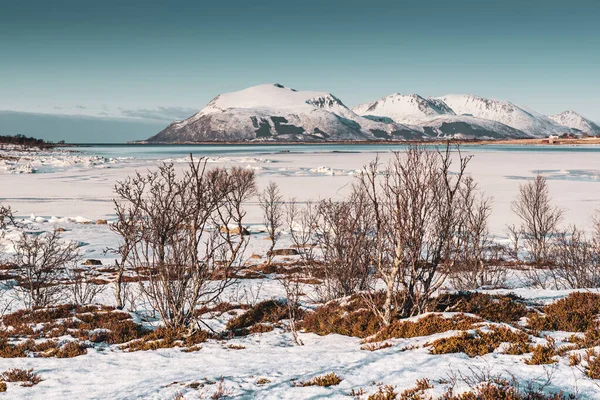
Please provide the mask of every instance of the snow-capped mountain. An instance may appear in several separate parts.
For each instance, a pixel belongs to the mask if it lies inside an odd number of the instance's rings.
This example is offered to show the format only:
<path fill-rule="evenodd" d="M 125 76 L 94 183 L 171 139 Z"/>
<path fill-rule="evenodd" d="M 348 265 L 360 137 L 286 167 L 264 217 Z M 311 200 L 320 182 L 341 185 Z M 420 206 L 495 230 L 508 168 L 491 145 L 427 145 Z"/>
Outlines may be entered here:
<path fill-rule="evenodd" d="M 368 119 L 398 123 L 414 124 L 419 126 L 423 129 L 426 136 L 491 139 L 506 138 L 518 138 L 531 136 L 524 132 L 496 121 L 489 120 L 468 116 L 458 116 L 443 100 L 434 98 L 424 98 L 416 94 L 406 95 L 396 93 L 372 102 L 356 105 L 352 110 L 356 113 Z"/>
<path fill-rule="evenodd" d="M 370 120 L 357 115 L 332 94 L 324 92 L 299 91 L 276 84 L 264 84 L 238 91 L 217 96 L 207 106 L 191 117 L 183 121 L 176 121 L 147 141 L 154 142 L 227 141 L 271 140 L 288 141 L 337 140 L 370 140 L 385 137 L 415 138 L 422 134 L 421 130 L 399 124 L 391 124 Z"/>
<path fill-rule="evenodd" d="M 550 119 L 559 124 L 579 131 L 593 136 L 600 135 L 600 126 L 592 121 L 571 110 L 569 110 L 558 114 L 549 116 Z"/>
<path fill-rule="evenodd" d="M 396 93 L 372 102 L 356 105 L 352 110 L 356 113 L 363 116 L 370 116 L 387 117 L 398 123 L 418 124 L 433 117 L 444 115 L 455 115 L 454 111 L 446 105 L 443 101 L 436 99 L 426 99 L 416 94 L 406 95 Z"/>
<path fill-rule="evenodd" d="M 468 138 L 489 139 L 543 137 L 552 134 L 559 134 L 586 127 L 582 121 L 597 130 L 597 125 L 587 120 L 575 121 L 574 117 L 563 116 L 560 123 L 548 117 L 509 102 L 487 99 L 470 95 L 450 95 L 438 98 L 425 98 L 418 95 L 404 95 L 396 93 L 373 102 L 361 104 L 350 110 L 338 97 L 326 92 L 299 91 L 276 84 L 265 84 L 217 96 L 196 114 L 182 121 L 175 121 L 147 141 L 157 143 L 221 141 L 354 141 L 377 140 L 416 140 L 436 138 Z"/>
<path fill-rule="evenodd" d="M 499 122 L 537 137 L 542 137 L 554 134 L 558 134 L 569 132 L 564 126 L 539 113 L 527 109 L 506 101 L 494 100 L 466 94 L 467 95 L 448 95 L 437 98 L 446 104 L 458 115 L 469 115 L 475 117 Z"/>

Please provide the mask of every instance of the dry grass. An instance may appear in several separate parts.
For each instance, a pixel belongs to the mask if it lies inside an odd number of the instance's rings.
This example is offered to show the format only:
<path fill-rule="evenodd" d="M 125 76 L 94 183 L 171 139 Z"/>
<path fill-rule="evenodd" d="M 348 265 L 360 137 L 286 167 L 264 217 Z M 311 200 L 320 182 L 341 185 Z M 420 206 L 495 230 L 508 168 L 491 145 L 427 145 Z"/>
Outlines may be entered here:
<path fill-rule="evenodd" d="M 187 351 L 195 351 L 199 349 L 198 345 L 205 342 L 211 336 L 205 331 L 199 330 L 190 334 L 187 332 L 179 330 L 174 330 L 163 327 L 160 327 L 155 330 L 138 339 L 121 346 L 121 349 L 129 352 L 155 350 L 163 348 L 185 347 Z"/>
<path fill-rule="evenodd" d="M 409 338 L 432 335 L 453 330 L 465 330 L 472 329 L 474 325 L 483 322 L 482 319 L 461 314 L 456 315 L 450 318 L 446 318 L 438 314 L 429 314 L 415 321 L 410 321 L 396 320 L 384 328 L 374 336 L 368 339 L 367 342 L 377 342 L 394 338 Z"/>
<path fill-rule="evenodd" d="M 586 362 L 585 369 L 587 376 L 593 379 L 600 379 L 600 354 L 595 350 L 588 350 L 585 355 L 582 359 Z"/>
<path fill-rule="evenodd" d="M 390 385 L 387 385 L 383 386 L 379 386 L 378 391 L 368 397 L 368 400 L 396 400 L 398 395 L 395 391 L 394 387 Z"/>
<path fill-rule="evenodd" d="M 433 386 L 427 378 L 422 378 L 424 379 L 417 380 L 415 387 L 407 389 L 400 393 L 399 398 L 401 400 L 425 400 L 425 391 L 429 389 L 433 388 Z"/>
<path fill-rule="evenodd" d="M 33 372 L 33 369 L 26 370 L 22 369 L 14 368 L 3 372 L 2 375 L 3 380 L 7 382 L 21 382 L 21 386 L 29 387 L 37 384 L 42 381 L 41 377 L 37 374 Z"/>
<path fill-rule="evenodd" d="M 537 345 L 532 348 L 532 354 L 531 358 L 525 360 L 525 363 L 529 365 L 535 365 L 552 364 L 558 362 L 557 358 L 558 354 L 556 347 L 553 341 L 549 341 L 546 345 Z"/>
<path fill-rule="evenodd" d="M 271 380 L 267 378 L 258 378 L 256 382 L 257 385 L 265 385 L 271 383 Z"/>
<path fill-rule="evenodd" d="M 583 332 L 596 326 L 598 315 L 600 312 L 600 294 L 581 292 L 573 292 L 568 297 L 558 300 L 551 304 L 542 307 L 543 315 L 538 313 L 529 315 L 529 327 L 536 331 L 554 331 Z"/>
<path fill-rule="evenodd" d="M 319 335 L 338 334 L 349 336 L 364 338 L 371 336 L 377 333 L 382 327 L 381 321 L 368 307 L 360 295 L 354 295 L 342 303 L 341 301 L 332 301 L 316 309 L 312 312 L 306 314 L 302 322 L 301 327 L 308 332 L 315 333 Z"/>
<path fill-rule="evenodd" d="M 460 293 L 450 294 L 440 296 L 434 300 L 436 311 L 451 311 L 475 314 L 488 321 L 502 323 L 513 323 L 518 321 L 527 314 L 527 309 L 522 298 L 512 294 L 506 295 L 492 295 L 475 292 L 458 292 Z"/>
<path fill-rule="evenodd" d="M 268 328 L 265 328 L 265 323 L 275 323 L 281 320 L 288 318 L 288 311 L 287 307 L 284 303 L 274 300 L 268 300 L 257 304 L 249 309 L 243 314 L 228 321 L 227 325 L 227 329 L 232 332 L 237 336 L 248 335 L 246 334 L 253 333 L 266 332 Z"/>
<path fill-rule="evenodd" d="M 303 387 L 312 386 L 317 386 L 326 387 L 338 385 L 343 380 L 339 376 L 332 372 L 325 375 L 315 377 L 309 380 L 300 382 L 294 385 L 297 386 Z"/>
<path fill-rule="evenodd" d="M 505 327 L 494 327 L 487 333 L 477 329 L 474 333 L 464 332 L 460 335 L 436 340 L 431 344 L 432 348 L 431 350 L 432 354 L 465 353 L 471 357 L 480 356 L 493 352 L 503 343 L 511 343 L 512 354 L 523 354 L 529 352 L 530 348 L 530 343 L 529 336 L 523 332 L 519 331 L 513 331 Z"/>
<path fill-rule="evenodd" d="M 96 343 L 102 342 L 112 344 L 121 344 L 144 337 L 148 331 L 133 321 L 130 314 L 104 306 L 91 306 L 79 307 L 72 305 L 60 305 L 62 306 L 32 310 L 21 310 L 3 317 L 2 321 L 4 328 L 0 333 L 0 357 L 23 357 L 27 356 L 58 357 L 73 357 L 87 353 L 86 347 L 80 341 L 88 341 Z M 57 341 L 52 339 L 68 335 L 77 340 L 60 347 Z M 21 338 L 28 338 L 24 342 Z"/>

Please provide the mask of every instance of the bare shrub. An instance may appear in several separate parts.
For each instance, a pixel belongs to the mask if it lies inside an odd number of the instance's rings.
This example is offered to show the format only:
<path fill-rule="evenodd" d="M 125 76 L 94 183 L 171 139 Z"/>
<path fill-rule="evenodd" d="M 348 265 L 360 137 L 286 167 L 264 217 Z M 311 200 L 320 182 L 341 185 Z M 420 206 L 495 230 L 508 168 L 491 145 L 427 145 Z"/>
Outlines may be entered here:
<path fill-rule="evenodd" d="M 549 273 L 552 277 L 556 287 L 568 289 L 589 288 L 597 288 L 600 284 L 600 254 L 597 247 L 594 243 L 587 239 L 584 231 L 580 230 L 575 226 L 571 226 L 569 230 L 558 233 L 552 249 L 552 257 L 554 265 L 549 269 Z"/>
<path fill-rule="evenodd" d="M 178 178 L 173 164 L 166 164 L 144 175 L 139 173 L 116 185 L 117 203 L 129 203 L 129 206 L 117 208 L 117 213 L 127 213 L 118 219 L 134 220 L 133 228 L 118 233 L 134 236 L 122 239 L 130 246 L 125 260 L 131 266 L 145 268 L 139 288 L 153 309 L 158 312 L 167 328 L 178 329 L 183 327 L 192 328 L 194 320 L 194 308 L 214 301 L 231 282 L 230 269 L 240 262 L 248 240 L 243 235 L 244 202 L 255 193 L 255 172 L 239 168 L 206 170 L 206 160 L 195 161 L 192 157 L 187 168 Z"/>
<path fill-rule="evenodd" d="M 73 304 L 81 306 L 93 303 L 98 295 L 103 292 L 104 286 L 92 282 L 93 276 L 88 272 L 79 268 L 72 267 L 67 269 L 67 273 L 66 275 L 70 282 L 66 287 L 70 294 L 70 298 Z"/>
<path fill-rule="evenodd" d="M 19 275 L 19 284 L 15 288 L 18 293 L 23 296 L 26 307 L 35 308 L 53 305 L 62 298 L 65 289 L 62 279 L 65 275 L 65 268 L 79 260 L 80 256 L 76 243 L 67 243 L 61 240 L 57 230 L 51 232 L 39 234 L 30 234 L 23 232 L 18 240 L 14 242 L 15 254 L 13 259 Z"/>
<path fill-rule="evenodd" d="M 360 178 L 360 182 L 367 194 L 375 218 L 374 231 L 375 239 L 374 264 L 379 277 L 383 280 L 386 296 L 383 307 L 373 307 L 385 325 L 390 323 L 394 312 L 401 316 L 412 316 L 423 312 L 430 298 L 443 283 L 444 277 L 440 270 L 445 265 L 451 265 L 450 257 L 456 253 L 457 222 L 463 219 L 464 208 L 458 206 L 463 179 L 470 157 L 464 157 L 458 151 L 459 163 L 457 172 L 451 172 L 452 158 L 449 144 L 444 153 L 411 146 L 404 157 L 397 152 L 381 177 L 378 171 L 378 159 L 367 166 Z M 397 293 L 401 293 L 399 305 L 391 303 Z"/>
<path fill-rule="evenodd" d="M 299 279 L 288 279 L 284 278 L 278 279 L 284 290 L 286 298 L 286 305 L 288 313 L 290 331 L 292 335 L 295 344 L 300 346 L 304 344 L 299 337 L 297 328 L 298 318 L 300 314 L 299 306 L 302 293 Z"/>
<path fill-rule="evenodd" d="M 271 243 L 270 247 L 267 253 L 267 265 L 270 265 L 273 257 L 273 251 L 281 233 L 280 230 L 283 224 L 284 215 L 283 202 L 283 198 L 280 192 L 279 188 L 275 182 L 270 182 L 264 190 L 259 196 L 259 203 L 262 210 L 264 223 L 266 227 L 268 236 Z"/>
<path fill-rule="evenodd" d="M 533 181 L 520 185 L 519 190 L 519 194 L 512 204 L 512 210 L 521 220 L 521 230 L 525 249 L 531 261 L 539 265 L 546 263 L 550 260 L 550 252 L 551 248 L 550 243 L 553 235 L 556 231 L 564 215 L 564 210 L 552 205 L 552 200 L 550 196 L 546 179 L 538 175 Z"/>
<path fill-rule="evenodd" d="M 6 206 L 2 204 L 0 204 L 0 229 L 4 229 L 10 224 L 15 224 L 15 222 L 12 210 L 10 206 Z"/>
<path fill-rule="evenodd" d="M 319 247 L 323 261 L 322 272 L 324 283 L 320 288 L 325 290 L 321 297 L 325 300 L 348 296 L 368 288 L 371 266 L 373 262 L 372 255 L 375 249 L 375 240 L 372 234 L 374 223 L 374 216 L 364 187 L 356 185 L 346 200 L 339 202 L 335 202 L 330 199 L 321 201 L 317 207 L 318 223 L 316 227 L 317 246 Z"/>
<path fill-rule="evenodd" d="M 449 272 L 453 288 L 460 290 L 472 290 L 482 287 L 497 287 L 503 284 L 506 277 L 506 269 L 500 264 L 504 251 L 502 247 L 493 242 L 489 232 L 488 223 L 491 212 L 491 199 L 481 194 L 477 196 L 477 185 L 471 177 L 467 177 L 460 188 L 458 205 L 461 209 L 461 218 L 457 219 L 456 250 L 456 256 Z"/>
<path fill-rule="evenodd" d="M 105 250 L 117 254 L 120 258 L 115 260 L 116 273 L 114 283 L 115 298 L 117 309 L 124 309 L 128 296 L 127 283 L 124 279 L 124 276 L 128 261 L 131 257 L 131 253 L 140 240 L 140 235 L 137 234 L 138 224 L 138 219 L 142 212 L 141 207 L 143 203 L 142 197 L 144 193 L 140 186 L 133 188 L 140 182 L 126 181 L 124 182 L 119 182 L 115 185 L 114 190 L 118 199 L 113 199 L 113 202 L 117 219 L 110 227 L 111 230 L 120 236 L 120 242 L 118 248 Z"/>
<path fill-rule="evenodd" d="M 288 228 L 293 245 L 298 251 L 304 267 L 311 269 L 315 264 L 315 255 L 316 229 L 318 222 L 318 216 L 316 206 L 309 200 L 304 207 L 299 207 L 295 199 L 290 199 L 285 210 L 286 216 L 286 224 Z M 315 273 L 312 269 L 310 272 Z"/>

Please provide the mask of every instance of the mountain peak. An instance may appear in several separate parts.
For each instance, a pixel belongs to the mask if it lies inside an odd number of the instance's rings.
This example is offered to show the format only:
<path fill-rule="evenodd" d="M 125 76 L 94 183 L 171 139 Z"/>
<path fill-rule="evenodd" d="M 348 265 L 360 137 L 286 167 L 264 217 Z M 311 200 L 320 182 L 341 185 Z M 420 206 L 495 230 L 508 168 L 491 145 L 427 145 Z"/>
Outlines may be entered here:
<path fill-rule="evenodd" d="M 561 125 L 568 128 L 575 129 L 582 132 L 595 136 L 600 134 L 600 126 L 592 121 L 584 117 L 576 112 L 572 110 L 568 110 L 554 115 L 548 116 L 548 118 Z"/>
<path fill-rule="evenodd" d="M 416 123 L 432 117 L 447 114 L 454 115 L 454 111 L 442 101 L 435 99 L 426 99 L 417 94 L 408 94 L 394 93 L 373 102 L 361 104 L 353 108 L 353 111 L 360 115 L 367 116 L 384 117 L 388 117 L 399 123 Z"/>

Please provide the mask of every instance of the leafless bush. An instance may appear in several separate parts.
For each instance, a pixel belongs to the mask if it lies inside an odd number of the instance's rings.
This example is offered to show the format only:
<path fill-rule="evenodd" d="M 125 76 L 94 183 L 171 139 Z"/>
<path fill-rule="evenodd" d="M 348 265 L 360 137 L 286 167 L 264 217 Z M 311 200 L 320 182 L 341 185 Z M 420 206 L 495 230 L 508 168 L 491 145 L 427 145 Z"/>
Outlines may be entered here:
<path fill-rule="evenodd" d="M 299 345 L 303 345 L 303 344 L 298 335 L 297 324 L 300 298 L 303 293 L 301 289 L 300 280 L 298 279 L 284 277 L 278 280 L 284 289 L 286 300 L 286 304 L 290 326 L 290 330 L 295 344 Z"/>
<path fill-rule="evenodd" d="M 521 231 L 525 248 L 531 261 L 539 265 L 550 262 L 550 242 L 560 223 L 563 218 L 564 210 L 552 205 L 552 201 L 549 192 L 546 179 L 538 175 L 533 181 L 520 185 L 519 189 L 519 193 L 516 199 L 512 204 L 512 210 L 521 220 Z"/>
<path fill-rule="evenodd" d="M 378 159 L 366 167 L 360 179 L 360 183 L 366 192 L 374 214 L 374 231 L 375 239 L 374 264 L 380 278 L 384 281 L 385 298 L 383 307 L 379 307 L 373 298 L 370 302 L 375 312 L 386 326 L 392 321 L 392 311 L 402 316 L 416 315 L 423 312 L 430 298 L 443 282 L 444 276 L 440 270 L 442 266 L 451 264 L 450 256 L 456 253 L 457 222 L 463 219 L 464 208 L 457 207 L 466 167 L 471 157 L 464 157 L 458 151 L 459 163 L 457 172 L 451 172 L 451 151 L 449 144 L 444 152 L 428 150 L 418 147 L 410 147 L 405 156 L 396 153 L 382 176 L 378 172 Z M 394 308 L 394 299 L 400 299 Z"/>
<path fill-rule="evenodd" d="M 295 199 L 289 199 L 286 209 L 286 223 L 289 230 L 291 239 L 293 244 L 298 250 L 305 268 L 310 268 L 314 266 L 315 256 L 316 229 L 318 222 L 318 216 L 316 206 L 309 200 L 303 208 L 299 207 Z"/>
<path fill-rule="evenodd" d="M 259 196 L 259 203 L 262 210 L 264 224 L 265 224 L 271 245 L 267 253 L 267 265 L 270 265 L 273 257 L 273 251 L 281 233 L 280 230 L 283 223 L 284 214 L 283 203 L 283 198 L 276 183 L 270 181 L 268 185 Z"/>
<path fill-rule="evenodd" d="M 15 223 L 13 213 L 11 207 L 0 204 L 0 229 L 5 229 L 9 224 L 13 224 Z"/>
<path fill-rule="evenodd" d="M 324 278 L 324 301 L 353 294 L 367 289 L 370 269 L 373 262 L 372 255 L 375 249 L 375 240 L 372 234 L 374 223 L 374 216 L 366 192 L 362 186 L 355 186 L 346 201 L 335 202 L 330 199 L 321 201 L 317 208 L 318 223 L 316 227 L 317 244 L 321 252 L 323 263 L 322 267 Z"/>
<path fill-rule="evenodd" d="M 491 199 L 486 197 L 482 194 L 477 195 L 477 185 L 471 177 L 466 177 L 460 190 L 459 203 L 462 219 L 457 220 L 456 251 L 455 259 L 450 272 L 451 281 L 455 289 L 464 290 L 471 290 L 486 286 L 501 286 L 506 278 L 506 269 L 499 264 L 505 250 L 493 241 L 489 234 L 488 222 L 491 211 Z"/>
<path fill-rule="evenodd" d="M 573 225 L 569 230 L 558 233 L 552 251 L 553 266 L 548 269 L 552 277 L 556 287 L 561 288 L 573 289 L 582 288 L 595 288 L 600 286 L 600 255 L 597 248 L 592 241 L 588 240 L 584 232 Z"/>
<path fill-rule="evenodd" d="M 14 262 L 17 266 L 17 271 L 19 275 L 19 284 L 15 288 L 18 293 L 23 296 L 26 307 L 33 308 L 54 305 L 64 293 L 65 288 L 61 280 L 65 275 L 65 268 L 78 261 L 80 257 L 76 243 L 66 243 L 60 239 L 59 231 L 39 234 L 30 234 L 23 232 L 18 240 L 14 242 L 15 253 Z"/>
<path fill-rule="evenodd" d="M 73 304 L 80 306 L 93 303 L 98 295 L 103 292 L 105 286 L 91 282 L 93 276 L 84 270 L 75 267 L 67 268 L 67 273 L 66 275 L 70 282 L 66 287 L 70 293 L 70 298 Z"/>
<path fill-rule="evenodd" d="M 129 206 L 117 207 L 119 219 L 135 221 L 130 229 L 122 230 L 127 235 L 133 235 L 122 239 L 129 247 L 125 259 L 128 264 L 145 270 L 140 285 L 141 291 L 153 309 L 158 312 L 167 328 L 193 328 L 193 311 L 198 306 L 215 300 L 231 282 L 230 270 L 241 258 L 248 241 L 243 236 L 244 229 L 242 222 L 246 213 L 242 207 L 246 200 L 255 193 L 255 177 L 253 172 L 240 168 L 207 170 L 205 160 L 196 161 L 192 158 L 182 176 L 178 178 L 173 164 L 166 164 L 144 175 L 139 173 L 116 185 L 117 204 L 125 203 Z"/>
<path fill-rule="evenodd" d="M 121 240 L 117 249 L 108 249 L 105 251 L 114 253 L 118 255 L 120 259 L 115 259 L 116 273 L 114 283 L 115 300 L 117 309 L 123 309 L 126 303 L 128 290 L 127 289 L 127 282 L 124 281 L 124 276 L 128 261 L 134 248 L 139 242 L 141 236 L 137 234 L 139 219 L 143 212 L 141 209 L 143 202 L 144 189 L 140 186 L 141 182 L 133 182 L 133 180 L 123 182 L 119 182 L 115 185 L 114 190 L 119 200 L 113 199 L 117 220 L 109 226 L 112 231 L 119 235 Z"/>

